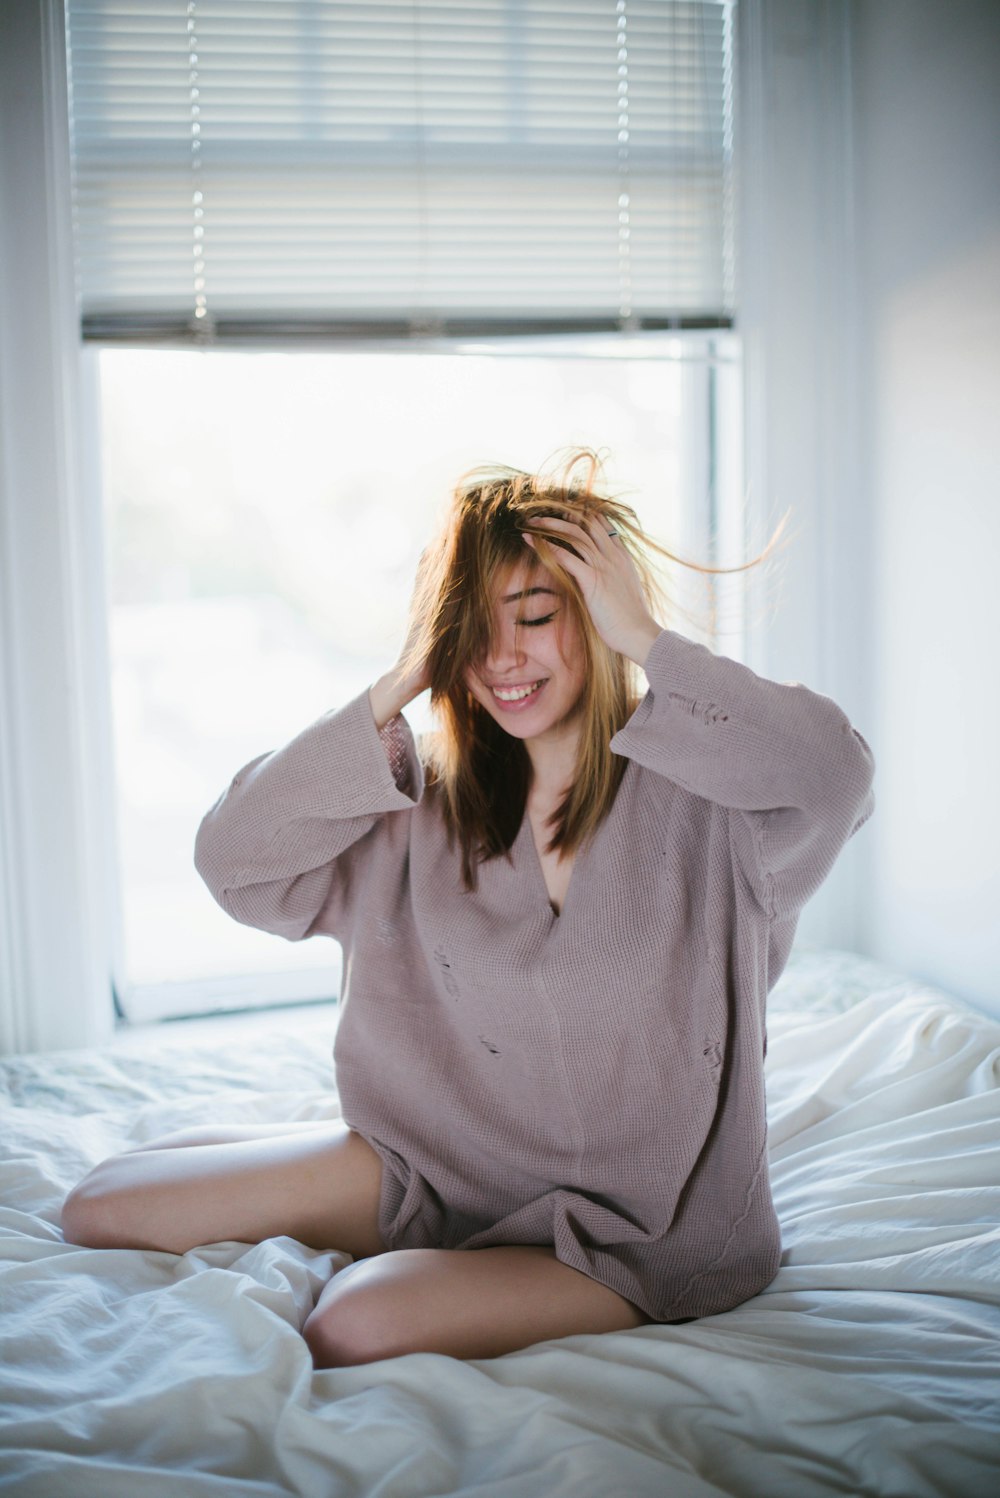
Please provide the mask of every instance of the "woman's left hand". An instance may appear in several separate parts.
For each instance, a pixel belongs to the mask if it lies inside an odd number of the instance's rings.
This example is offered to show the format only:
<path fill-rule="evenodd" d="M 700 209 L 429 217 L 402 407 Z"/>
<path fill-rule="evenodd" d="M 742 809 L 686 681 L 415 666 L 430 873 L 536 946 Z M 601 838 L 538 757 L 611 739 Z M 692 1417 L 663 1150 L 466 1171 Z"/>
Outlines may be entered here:
<path fill-rule="evenodd" d="M 637 569 L 627 549 L 617 537 L 609 534 L 601 517 L 590 517 L 579 524 L 547 516 L 531 524 L 533 532 L 564 543 L 559 549 L 559 561 L 577 582 L 596 629 L 609 648 L 622 653 L 642 668 L 652 644 L 661 631 L 661 627 L 650 614 Z M 535 549 L 534 536 L 526 531 L 523 538 Z"/>

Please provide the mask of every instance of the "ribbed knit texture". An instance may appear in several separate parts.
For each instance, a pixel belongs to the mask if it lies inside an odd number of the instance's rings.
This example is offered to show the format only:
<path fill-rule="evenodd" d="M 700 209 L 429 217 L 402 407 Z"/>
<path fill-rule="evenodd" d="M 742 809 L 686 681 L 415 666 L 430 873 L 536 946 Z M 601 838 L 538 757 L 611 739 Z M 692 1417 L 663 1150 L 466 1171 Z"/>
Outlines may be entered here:
<path fill-rule="evenodd" d="M 527 816 L 510 853 L 480 866 L 478 891 L 463 889 L 458 847 L 449 848 L 436 794 L 426 788 L 416 745 L 402 715 L 378 733 L 366 691 L 243 768 L 200 823 L 194 864 L 217 902 L 236 920 L 297 941 L 323 932 L 344 945 L 344 981 L 334 1060 L 344 1119 L 376 1148 L 384 1164 L 379 1228 L 390 1248 L 552 1243 L 559 1258 L 622 1294 L 659 1322 L 720 1313 L 761 1291 L 777 1273 L 782 1245 L 768 1175 L 764 1076 L 766 996 L 787 962 L 799 911 L 828 875 L 844 843 L 872 813 L 874 761 L 868 744 L 833 701 L 798 684 L 777 684 L 671 630 L 661 631 L 644 667 L 650 689 L 610 747 L 629 761 L 611 812 L 577 857 L 561 915 L 552 910 Z"/>

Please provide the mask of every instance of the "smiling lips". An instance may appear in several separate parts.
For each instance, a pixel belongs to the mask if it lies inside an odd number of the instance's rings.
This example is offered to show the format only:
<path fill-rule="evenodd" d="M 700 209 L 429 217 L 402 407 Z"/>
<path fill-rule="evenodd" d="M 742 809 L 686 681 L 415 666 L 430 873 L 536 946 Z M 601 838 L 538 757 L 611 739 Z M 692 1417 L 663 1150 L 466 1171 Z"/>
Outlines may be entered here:
<path fill-rule="evenodd" d="M 529 683 L 513 685 L 503 688 L 494 686 L 490 689 L 496 701 L 506 708 L 520 709 L 527 705 L 535 699 L 547 679 L 540 679 Z"/>

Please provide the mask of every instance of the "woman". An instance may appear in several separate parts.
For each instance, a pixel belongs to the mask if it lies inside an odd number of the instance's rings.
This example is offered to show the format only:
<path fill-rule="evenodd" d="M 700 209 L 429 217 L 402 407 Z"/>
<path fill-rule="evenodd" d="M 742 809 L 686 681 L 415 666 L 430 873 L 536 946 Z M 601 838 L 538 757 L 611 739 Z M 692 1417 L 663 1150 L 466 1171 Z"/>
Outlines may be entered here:
<path fill-rule="evenodd" d="M 873 755 L 836 704 L 802 686 L 772 682 L 657 623 L 642 534 L 631 509 L 595 492 L 593 454 L 588 479 L 551 484 L 508 469 L 458 486 L 445 530 L 423 557 L 404 654 L 369 690 L 242 768 L 200 824 L 194 862 L 215 898 L 234 919 L 297 941 L 321 932 L 343 943 L 345 978 L 334 1056 L 344 1121 L 181 1132 L 105 1161 L 70 1194 L 63 1215 L 68 1240 L 184 1251 L 207 1242 L 288 1234 L 311 1246 L 347 1250 L 357 1261 L 331 1279 L 303 1328 L 317 1367 L 349 1365 L 416 1350 L 486 1358 L 553 1337 L 689 1319 L 727 1310 L 764 1289 L 778 1270 L 781 1242 L 768 1179 L 764 1081 L 766 995 L 786 964 L 798 913 L 872 809 Z M 429 686 L 440 728 L 419 755 L 401 710 Z M 639 701 L 634 674 L 642 668 L 650 688 Z"/>

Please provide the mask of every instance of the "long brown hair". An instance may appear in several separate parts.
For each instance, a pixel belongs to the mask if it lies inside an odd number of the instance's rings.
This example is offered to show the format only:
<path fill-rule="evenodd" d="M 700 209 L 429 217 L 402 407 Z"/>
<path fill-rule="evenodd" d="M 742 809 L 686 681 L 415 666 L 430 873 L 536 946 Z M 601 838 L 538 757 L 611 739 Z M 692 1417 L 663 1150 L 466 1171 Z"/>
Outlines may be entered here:
<path fill-rule="evenodd" d="M 652 551 L 704 573 L 745 570 L 703 567 L 676 556 L 644 532 L 632 507 L 595 489 L 601 461 L 590 448 L 572 449 L 560 475 L 548 478 L 496 464 L 468 470 L 455 486 L 441 532 L 424 553 L 411 609 L 418 620 L 407 665 L 427 661 L 437 730 L 425 741 L 428 793 L 440 795 L 449 838 L 460 843 L 465 888 L 476 889 L 478 863 L 509 852 L 524 816 L 530 782 L 530 760 L 524 743 L 506 732 L 477 701 L 465 683 L 466 669 L 484 659 L 492 640 L 496 585 L 512 566 L 527 564 L 530 574 L 544 564 L 565 592 L 565 603 L 578 625 L 586 658 L 585 684 L 579 710 L 580 736 L 576 772 L 569 790 L 550 820 L 549 850 L 572 851 L 593 833 L 611 808 L 627 762 L 610 751 L 610 740 L 635 710 L 640 698 L 638 667 L 605 644 L 593 623 L 576 580 L 560 561 L 563 542 L 545 538 L 533 527 L 547 516 L 578 522 L 595 516 L 616 532 L 635 563 L 652 614 L 664 617 L 664 594 L 648 555 Z M 777 531 L 765 551 L 745 568 L 763 559 L 777 540 Z M 525 545 L 524 531 L 535 531 L 535 546 Z"/>

